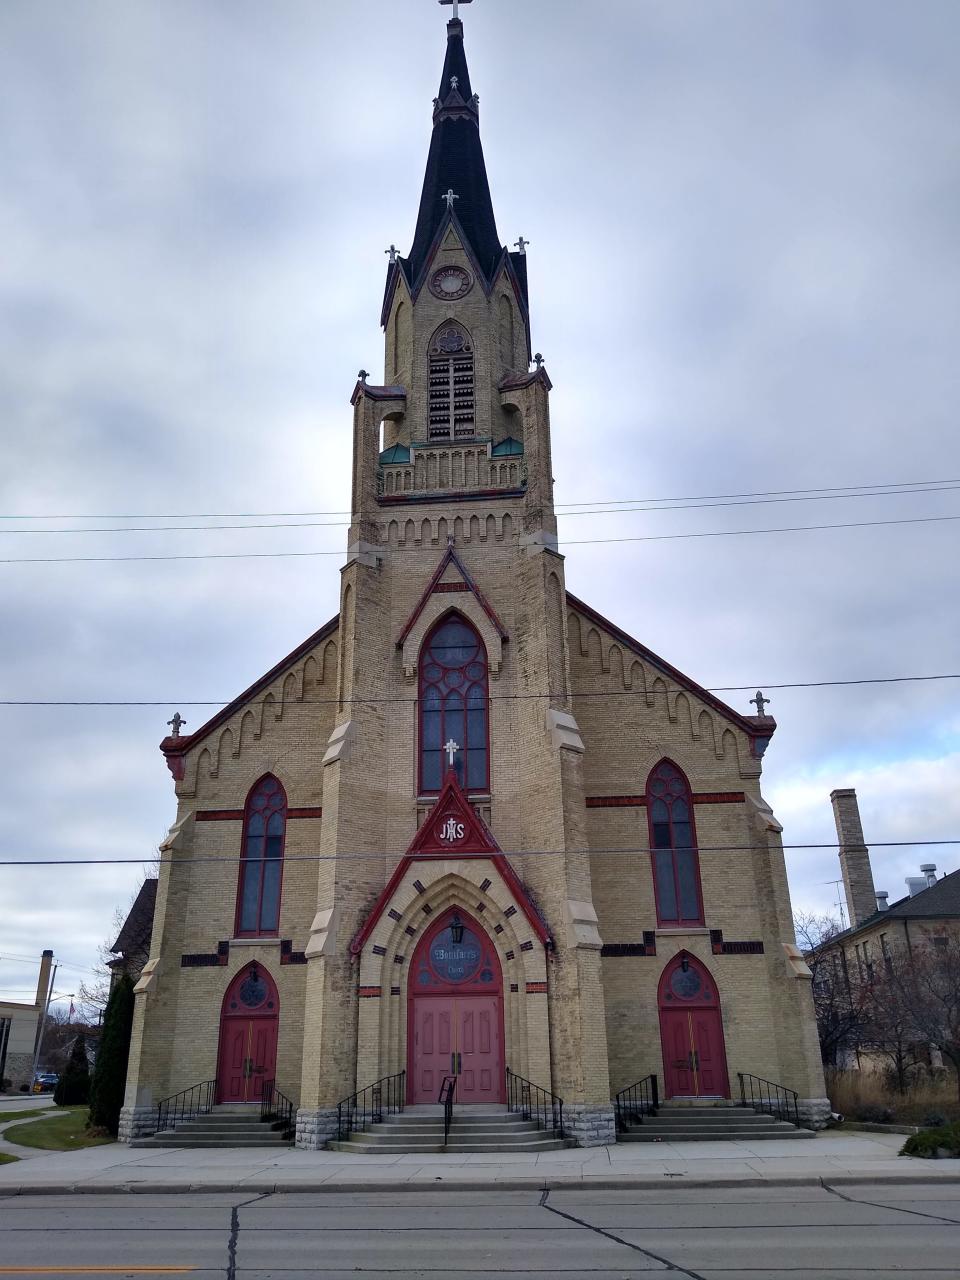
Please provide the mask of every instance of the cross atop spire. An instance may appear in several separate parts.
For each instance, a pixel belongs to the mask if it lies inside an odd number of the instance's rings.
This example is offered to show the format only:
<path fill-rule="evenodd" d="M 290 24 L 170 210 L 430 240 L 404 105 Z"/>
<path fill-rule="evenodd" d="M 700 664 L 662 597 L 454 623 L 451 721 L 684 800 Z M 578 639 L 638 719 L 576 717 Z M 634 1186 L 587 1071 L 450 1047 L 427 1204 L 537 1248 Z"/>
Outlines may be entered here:
<path fill-rule="evenodd" d="M 472 0 L 439 0 L 439 4 L 446 6 L 452 5 L 453 9 L 452 20 L 454 22 L 459 22 L 459 17 L 458 8 L 459 4 L 467 4 L 472 2 Z"/>

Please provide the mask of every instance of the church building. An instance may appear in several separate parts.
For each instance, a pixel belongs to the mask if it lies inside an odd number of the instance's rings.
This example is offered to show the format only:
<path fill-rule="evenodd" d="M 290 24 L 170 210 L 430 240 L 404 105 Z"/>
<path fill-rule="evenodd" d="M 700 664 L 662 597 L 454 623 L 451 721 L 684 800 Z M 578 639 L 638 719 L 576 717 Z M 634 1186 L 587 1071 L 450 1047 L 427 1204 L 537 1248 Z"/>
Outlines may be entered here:
<path fill-rule="evenodd" d="M 568 590 L 554 515 L 548 373 L 533 347 L 524 240 L 505 248 L 496 224 L 460 17 L 450 22 L 416 229 L 407 257 L 391 249 L 381 316 L 386 352 L 381 382 L 362 372 L 353 389 L 352 512 L 338 613 L 195 733 L 182 734 L 179 715 L 161 748 L 174 781 L 178 811 L 162 849 L 150 954 L 139 981 L 121 1137 L 138 1140 L 156 1130 L 158 1103 L 204 1083 L 217 1103 L 256 1104 L 274 1088 L 294 1103 L 298 1146 L 320 1148 L 337 1133 L 337 1103 L 374 1084 L 408 1104 L 436 1103 L 444 1080 L 456 1079 L 455 1105 L 505 1106 L 517 1078 L 563 1099 L 565 1136 L 585 1146 L 613 1141 L 616 1094 L 652 1077 L 661 1100 L 739 1101 L 739 1073 L 796 1091 L 801 1119 L 817 1127 L 828 1114 L 807 968 L 795 945 L 780 828 L 760 791 L 761 763 L 776 721 L 730 708 Z"/>

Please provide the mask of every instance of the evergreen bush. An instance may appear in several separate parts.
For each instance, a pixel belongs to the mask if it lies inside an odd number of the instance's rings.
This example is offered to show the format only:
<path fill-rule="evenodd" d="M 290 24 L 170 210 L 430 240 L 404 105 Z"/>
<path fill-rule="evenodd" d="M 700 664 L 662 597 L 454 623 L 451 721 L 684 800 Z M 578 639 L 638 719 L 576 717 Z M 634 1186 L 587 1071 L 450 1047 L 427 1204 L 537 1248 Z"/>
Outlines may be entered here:
<path fill-rule="evenodd" d="M 90 1088 L 90 1106 L 89 1125 L 101 1128 L 116 1136 L 118 1132 L 120 1113 L 123 1102 L 134 1010 L 134 987 L 131 978 L 124 974 L 111 992 L 105 1011 L 99 1048 Z"/>
<path fill-rule="evenodd" d="M 60 1079 L 54 1093 L 54 1103 L 59 1106 L 83 1105 L 88 1102 L 90 1083 L 89 1070 L 86 1049 L 86 1037 L 82 1031 L 76 1035 L 67 1069 Z"/>
<path fill-rule="evenodd" d="M 908 1138 L 899 1154 L 928 1158 L 936 1158 L 938 1151 L 942 1149 L 948 1151 L 952 1157 L 960 1157 L 960 1123 L 955 1123 L 944 1127 L 924 1129 Z"/>

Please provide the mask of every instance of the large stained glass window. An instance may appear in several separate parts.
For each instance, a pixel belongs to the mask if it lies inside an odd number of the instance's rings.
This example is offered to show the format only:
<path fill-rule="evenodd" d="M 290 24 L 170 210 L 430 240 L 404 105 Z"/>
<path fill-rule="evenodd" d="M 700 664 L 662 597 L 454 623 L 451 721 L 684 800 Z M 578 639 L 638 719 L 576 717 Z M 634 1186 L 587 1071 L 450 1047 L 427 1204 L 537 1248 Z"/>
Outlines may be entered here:
<path fill-rule="evenodd" d="M 275 777 L 267 775 L 256 784 L 249 794 L 245 810 L 237 908 L 236 936 L 275 935 L 278 931 L 287 803 L 283 787 Z"/>
<path fill-rule="evenodd" d="M 438 792 L 450 765 L 445 743 L 456 743 L 453 766 L 461 786 L 469 792 L 486 792 L 489 788 L 488 675 L 486 652 L 479 635 L 465 619 L 455 614 L 444 618 L 428 636 L 421 652 L 419 666 L 419 789 L 422 794 Z"/>
<path fill-rule="evenodd" d="M 703 911 L 691 792 L 686 779 L 679 769 L 669 761 L 663 761 L 650 773 L 646 794 L 652 867 L 659 924 L 664 926 L 703 925 Z"/>

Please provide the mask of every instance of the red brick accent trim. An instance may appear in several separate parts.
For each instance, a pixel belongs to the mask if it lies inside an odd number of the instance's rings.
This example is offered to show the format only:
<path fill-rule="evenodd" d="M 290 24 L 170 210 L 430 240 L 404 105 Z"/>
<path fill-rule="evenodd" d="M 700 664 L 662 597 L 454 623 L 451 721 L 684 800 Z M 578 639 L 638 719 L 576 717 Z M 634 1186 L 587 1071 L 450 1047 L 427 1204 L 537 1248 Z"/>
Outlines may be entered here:
<path fill-rule="evenodd" d="M 647 803 L 647 797 L 643 795 L 623 795 L 619 796 L 607 796 L 587 797 L 585 803 L 587 808 L 630 807 L 645 807 Z M 710 793 L 692 793 L 693 804 L 720 804 L 745 803 L 746 797 L 744 792 L 714 792 Z"/>
<path fill-rule="evenodd" d="M 379 998 L 381 995 L 381 986 L 361 986 L 359 989 L 359 994 L 360 998 Z"/>
<path fill-rule="evenodd" d="M 526 990 L 527 994 L 547 994 L 547 986 L 546 982 L 535 982 L 526 982 Z"/>
<path fill-rule="evenodd" d="M 244 810 L 228 810 L 198 810 L 195 815 L 196 822 L 233 821 L 243 821 Z M 288 819 L 322 818 L 322 808 L 294 808 L 288 809 L 286 815 Z"/>

